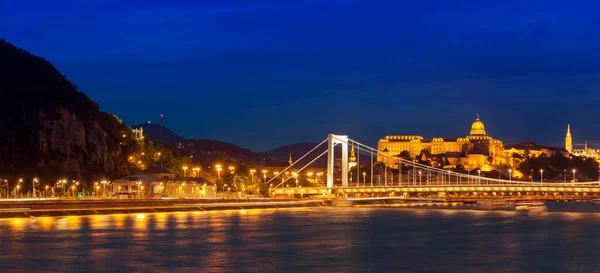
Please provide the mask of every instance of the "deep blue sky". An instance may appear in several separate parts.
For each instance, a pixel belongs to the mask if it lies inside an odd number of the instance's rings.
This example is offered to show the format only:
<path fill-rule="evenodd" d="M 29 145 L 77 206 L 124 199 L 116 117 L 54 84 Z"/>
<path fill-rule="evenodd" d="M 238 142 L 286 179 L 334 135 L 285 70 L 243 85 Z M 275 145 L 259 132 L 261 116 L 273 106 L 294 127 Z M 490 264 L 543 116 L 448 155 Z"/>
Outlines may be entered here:
<path fill-rule="evenodd" d="M 600 142 L 598 122 L 600 118 L 600 19 L 596 2 L 558 1 L 392 1 L 309 0 L 299 1 L 173 1 L 134 0 L 63 1 L 20 1 L 3 1 L 0 5 L 0 35 L 14 44 L 48 59 L 107 112 L 115 113 L 131 125 L 149 121 L 158 122 L 160 113 L 165 113 L 165 125 L 187 138 L 208 138 L 231 142 L 259 151 L 290 143 L 322 140 L 329 132 L 349 134 L 353 138 L 372 145 L 385 134 L 419 134 L 427 137 L 458 137 L 467 135 L 476 113 L 480 113 L 488 133 L 507 144 L 527 140 L 562 146 L 567 123 L 571 123 L 575 142 Z"/>

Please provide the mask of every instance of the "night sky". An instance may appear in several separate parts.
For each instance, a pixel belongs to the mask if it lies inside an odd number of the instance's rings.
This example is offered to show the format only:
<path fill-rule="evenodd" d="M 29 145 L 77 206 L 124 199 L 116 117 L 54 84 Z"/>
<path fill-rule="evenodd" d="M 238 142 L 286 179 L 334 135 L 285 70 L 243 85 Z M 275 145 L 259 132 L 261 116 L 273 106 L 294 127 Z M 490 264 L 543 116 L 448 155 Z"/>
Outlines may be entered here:
<path fill-rule="evenodd" d="M 102 110 L 116 114 L 130 125 L 151 121 L 158 122 L 160 113 L 165 113 L 165 125 L 185 137 L 218 139 L 260 151 L 291 143 L 323 140 L 328 133 L 349 134 L 351 138 L 373 145 L 386 134 L 419 134 L 427 138 L 466 136 L 478 112 L 489 134 L 507 144 L 529 140 L 550 145 L 563 145 L 567 122 L 571 123 L 574 143 L 600 142 L 598 122 L 600 115 L 600 16 L 596 2 L 560 1 L 352 1 L 348 0 L 260 1 L 181 1 L 127 0 L 20 1 L 3 1 L 0 5 L 0 37 L 50 61 L 85 93 L 100 104 Z"/>

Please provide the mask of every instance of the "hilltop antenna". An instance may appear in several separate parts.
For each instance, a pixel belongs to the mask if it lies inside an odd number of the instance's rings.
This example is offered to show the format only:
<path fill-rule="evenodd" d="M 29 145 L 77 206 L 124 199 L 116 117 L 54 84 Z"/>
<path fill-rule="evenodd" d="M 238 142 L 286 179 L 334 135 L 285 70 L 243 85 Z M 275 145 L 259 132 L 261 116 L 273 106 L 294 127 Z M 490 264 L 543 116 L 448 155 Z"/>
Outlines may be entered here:
<path fill-rule="evenodd" d="M 161 113 L 160 116 L 160 138 L 162 142 L 163 139 L 163 120 L 164 114 Z"/>

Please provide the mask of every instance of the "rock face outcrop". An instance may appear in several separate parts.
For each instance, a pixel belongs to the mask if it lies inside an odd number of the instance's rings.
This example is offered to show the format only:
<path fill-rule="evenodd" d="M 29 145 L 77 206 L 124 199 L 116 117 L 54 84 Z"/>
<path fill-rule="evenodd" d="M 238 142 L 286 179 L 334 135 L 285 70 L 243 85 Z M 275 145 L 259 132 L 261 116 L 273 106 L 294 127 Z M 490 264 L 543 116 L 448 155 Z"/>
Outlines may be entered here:
<path fill-rule="evenodd" d="M 127 160 L 127 156 L 135 147 L 130 128 L 123 124 L 117 117 L 100 111 L 98 105 L 81 92 L 47 61 L 18 48 L 0 39 L 0 178 L 11 178 L 22 177 L 27 178 L 38 177 L 43 181 L 54 181 L 64 178 L 87 181 L 103 178 L 114 178 L 127 174 L 131 167 Z"/>

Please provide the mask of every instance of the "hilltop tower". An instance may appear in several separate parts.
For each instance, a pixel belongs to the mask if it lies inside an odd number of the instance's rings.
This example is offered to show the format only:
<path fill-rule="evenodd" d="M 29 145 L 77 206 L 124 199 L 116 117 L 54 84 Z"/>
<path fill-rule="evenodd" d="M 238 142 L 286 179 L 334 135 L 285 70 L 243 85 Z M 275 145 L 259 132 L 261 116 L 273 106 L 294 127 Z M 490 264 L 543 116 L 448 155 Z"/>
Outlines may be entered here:
<path fill-rule="evenodd" d="M 565 141 L 565 149 L 570 153 L 572 153 L 573 148 L 571 132 L 570 131 L 570 124 L 568 124 L 568 126 Z"/>
<path fill-rule="evenodd" d="M 290 166 L 293 164 L 292 155 L 290 152 L 289 157 L 289 161 L 288 162 Z"/>

